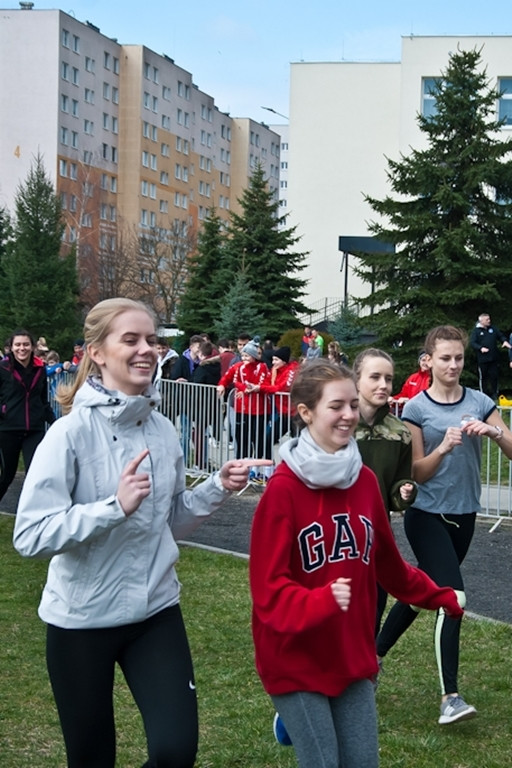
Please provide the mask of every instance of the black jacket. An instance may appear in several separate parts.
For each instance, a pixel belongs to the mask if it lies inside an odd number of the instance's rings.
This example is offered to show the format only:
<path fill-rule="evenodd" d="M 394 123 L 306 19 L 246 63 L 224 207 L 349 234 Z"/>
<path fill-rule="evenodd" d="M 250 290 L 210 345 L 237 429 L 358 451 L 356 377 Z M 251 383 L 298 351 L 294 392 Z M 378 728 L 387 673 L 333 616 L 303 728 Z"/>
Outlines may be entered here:
<path fill-rule="evenodd" d="M 46 423 L 52 424 L 56 417 L 50 406 L 48 399 L 46 370 L 43 362 L 35 359 L 26 367 L 18 364 L 11 353 L 0 362 L 0 431 L 44 431 Z"/>
<path fill-rule="evenodd" d="M 478 325 L 473 330 L 470 337 L 470 345 L 476 352 L 478 364 L 483 363 L 496 362 L 499 358 L 499 354 L 498 343 L 502 344 L 508 338 L 499 329 L 494 326 L 485 327 Z M 480 351 L 483 346 L 489 350 L 486 354 Z"/>

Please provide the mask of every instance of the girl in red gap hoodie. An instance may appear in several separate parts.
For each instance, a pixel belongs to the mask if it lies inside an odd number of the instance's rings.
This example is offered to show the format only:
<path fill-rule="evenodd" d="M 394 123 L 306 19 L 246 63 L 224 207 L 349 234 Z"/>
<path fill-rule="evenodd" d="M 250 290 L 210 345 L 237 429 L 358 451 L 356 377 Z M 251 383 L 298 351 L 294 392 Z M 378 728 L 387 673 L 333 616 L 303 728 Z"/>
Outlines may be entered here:
<path fill-rule="evenodd" d="M 351 372 L 321 359 L 299 369 L 291 390 L 292 405 L 296 407 L 303 426 L 298 438 L 291 439 L 281 447 L 282 462 L 270 480 L 255 513 L 251 537 L 250 578 L 253 606 L 252 624 L 257 669 L 264 686 L 271 697 L 292 742 L 301 768 L 321 765 L 348 768 L 376 768 L 378 764 L 377 722 L 373 681 L 378 670 L 374 637 L 377 583 L 404 602 L 431 609 L 443 608 L 449 615 L 462 616 L 453 588 L 439 588 L 426 574 L 404 562 L 396 546 L 375 476 L 363 463 L 353 436 L 359 418 L 357 390 Z"/>

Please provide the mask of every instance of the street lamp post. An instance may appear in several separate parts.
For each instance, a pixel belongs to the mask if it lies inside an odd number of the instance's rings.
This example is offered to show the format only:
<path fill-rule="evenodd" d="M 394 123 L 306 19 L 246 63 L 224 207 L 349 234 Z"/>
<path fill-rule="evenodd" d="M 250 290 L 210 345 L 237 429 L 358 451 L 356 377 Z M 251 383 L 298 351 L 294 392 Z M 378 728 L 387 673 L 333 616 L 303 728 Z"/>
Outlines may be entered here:
<path fill-rule="evenodd" d="M 262 106 L 261 105 L 261 109 L 271 112 L 287 120 L 289 120 L 289 117 L 281 113 L 270 107 Z"/>

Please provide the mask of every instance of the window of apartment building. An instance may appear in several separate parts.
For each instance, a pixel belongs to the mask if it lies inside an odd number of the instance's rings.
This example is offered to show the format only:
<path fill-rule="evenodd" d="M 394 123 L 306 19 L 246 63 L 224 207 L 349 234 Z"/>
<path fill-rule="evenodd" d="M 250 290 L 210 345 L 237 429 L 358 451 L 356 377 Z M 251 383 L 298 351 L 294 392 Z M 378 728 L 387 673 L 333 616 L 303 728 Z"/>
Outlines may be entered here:
<path fill-rule="evenodd" d="M 281 150 L 284 151 L 288 151 L 288 142 L 282 142 L 281 145 Z"/>
<path fill-rule="evenodd" d="M 183 151 L 182 150 L 182 139 L 180 136 L 176 136 L 175 142 L 176 150 L 179 152 Z"/>
<path fill-rule="evenodd" d="M 68 173 L 68 164 L 66 160 L 61 159 L 59 162 L 59 175 L 62 177 L 67 177 Z"/>
<path fill-rule="evenodd" d="M 110 219 L 111 222 L 115 222 L 117 218 L 117 213 L 116 208 L 114 205 L 110 205 L 109 207 Z"/>
<path fill-rule="evenodd" d="M 100 179 L 100 188 L 104 190 L 108 190 L 108 176 L 106 173 L 102 173 Z"/>
<path fill-rule="evenodd" d="M 154 83 L 157 84 L 159 83 L 159 70 L 157 67 L 153 67 L 152 70 L 152 78 Z"/>
<path fill-rule="evenodd" d="M 282 170 L 287 170 L 288 168 L 288 162 L 286 161 L 282 161 L 280 165 Z"/>
<path fill-rule="evenodd" d="M 149 223 L 151 228 L 154 228 L 156 225 L 156 213 L 154 212 L 150 212 L 149 217 Z"/>
<path fill-rule="evenodd" d="M 424 117 L 429 117 L 435 115 L 437 111 L 434 91 L 436 83 L 436 78 L 422 78 L 422 108 L 421 112 Z"/>
<path fill-rule="evenodd" d="M 69 177 L 74 180 L 77 180 L 78 172 L 78 168 L 76 163 L 70 163 L 69 170 Z"/>
<path fill-rule="evenodd" d="M 171 98 L 171 90 L 169 86 L 163 85 L 162 88 L 162 98 L 165 100 L 170 100 Z"/>
<path fill-rule="evenodd" d="M 161 143 L 161 152 L 162 156 L 167 157 L 171 156 L 170 155 L 170 148 L 169 144 L 165 143 Z"/>
<path fill-rule="evenodd" d="M 68 96 L 64 94 L 61 94 L 61 111 L 68 113 L 69 111 L 69 106 L 70 100 Z"/>
<path fill-rule="evenodd" d="M 80 52 L 80 40 L 79 36 L 73 34 L 72 43 L 73 50 L 76 54 Z"/>
<path fill-rule="evenodd" d="M 102 203 L 100 206 L 100 219 L 103 220 L 107 220 L 107 212 L 108 208 L 106 203 Z"/>
<path fill-rule="evenodd" d="M 150 70 L 151 68 L 149 62 L 144 62 L 143 67 L 143 74 L 145 79 L 149 80 L 150 78 Z"/>
<path fill-rule="evenodd" d="M 187 166 L 183 166 L 182 173 L 182 177 L 183 181 L 188 182 L 189 178 L 189 170 Z"/>
<path fill-rule="evenodd" d="M 141 195 L 145 197 L 149 196 L 148 195 L 148 191 L 149 187 L 148 182 L 149 181 L 143 180 L 141 182 Z"/>
<path fill-rule="evenodd" d="M 280 199 L 279 202 L 279 206 L 283 208 L 287 207 L 287 200 L 285 199 Z"/>
<path fill-rule="evenodd" d="M 69 242 L 72 243 L 76 242 L 77 238 L 77 232 L 76 227 L 72 226 L 71 225 L 69 232 Z"/>
<path fill-rule="evenodd" d="M 77 199 L 76 195 L 72 194 L 70 195 L 69 210 L 72 212 L 76 212 L 77 208 Z"/>
<path fill-rule="evenodd" d="M 78 100 L 72 98 L 71 103 L 71 113 L 74 117 L 78 117 L 79 115 L 79 104 Z"/>
<path fill-rule="evenodd" d="M 117 177 L 113 176 L 112 175 L 110 182 L 110 191 L 113 193 L 117 193 Z"/>
<path fill-rule="evenodd" d="M 92 214 L 90 213 L 83 213 L 81 219 L 81 225 L 84 227 L 92 227 Z"/>
<path fill-rule="evenodd" d="M 140 224 L 143 226 L 148 226 L 148 212 L 146 209 L 142 209 L 141 212 Z"/>
<path fill-rule="evenodd" d="M 116 104 L 120 103 L 119 102 L 119 90 L 117 87 L 113 86 L 112 89 L 112 102 Z"/>
<path fill-rule="evenodd" d="M 181 179 L 181 165 L 179 164 L 175 164 L 175 178 L 177 179 Z"/>
<path fill-rule="evenodd" d="M 162 128 L 169 131 L 171 130 L 171 121 L 170 116 L 166 115 L 163 114 L 161 120 Z"/>
<path fill-rule="evenodd" d="M 186 155 L 188 155 L 190 150 L 190 144 L 188 140 L 184 139 L 183 142 L 183 153 Z"/>
<path fill-rule="evenodd" d="M 83 192 L 85 197 L 93 197 L 94 191 L 94 187 L 93 183 L 86 181 L 82 183 L 82 186 Z"/>
<path fill-rule="evenodd" d="M 94 104 L 94 90 L 85 87 L 84 92 L 84 101 L 90 104 Z"/>
<path fill-rule="evenodd" d="M 168 212 L 168 201 L 166 200 L 160 200 L 159 203 L 159 212 L 162 214 L 167 214 Z"/>
<path fill-rule="evenodd" d="M 179 109 L 177 111 L 177 122 L 179 125 L 183 125 L 184 123 L 184 114 L 183 110 Z"/>
<path fill-rule="evenodd" d="M 149 195 L 151 199 L 156 199 L 156 184 L 152 183 L 150 183 L 149 188 Z"/>
<path fill-rule="evenodd" d="M 110 125 L 109 114 L 107 113 L 103 113 L 102 120 L 103 118 L 103 129 L 108 130 L 109 130 L 109 123 Z"/>
<path fill-rule="evenodd" d="M 142 165 L 145 167 L 149 167 L 149 152 L 145 151 L 142 151 Z"/>
<path fill-rule="evenodd" d="M 75 67 L 72 67 L 72 82 L 73 84 L 78 86 L 79 84 L 79 69 Z"/>
<path fill-rule="evenodd" d="M 102 250 L 106 250 L 107 246 L 107 237 L 106 233 L 100 233 L 99 244 L 100 242 L 100 247 Z"/>
<path fill-rule="evenodd" d="M 61 208 L 64 210 L 68 209 L 67 208 L 67 195 L 65 192 L 61 192 L 60 199 Z"/>
<path fill-rule="evenodd" d="M 179 97 L 184 97 L 184 86 L 183 82 L 179 81 L 178 80 L 177 87 L 177 92 Z"/>
<path fill-rule="evenodd" d="M 95 69 L 95 60 L 88 56 L 86 56 L 85 59 L 85 68 L 87 72 L 94 73 Z"/>
<path fill-rule="evenodd" d="M 169 176 L 168 172 L 164 171 L 161 171 L 160 176 L 160 183 L 164 185 L 168 185 L 169 181 Z"/>
<path fill-rule="evenodd" d="M 119 59 L 117 57 L 113 57 L 113 70 L 114 74 L 119 75 L 120 67 Z"/>
<path fill-rule="evenodd" d="M 111 159 L 113 163 L 117 163 L 118 161 L 118 151 L 116 146 L 112 146 L 111 149 Z"/>
<path fill-rule="evenodd" d="M 110 98 L 110 84 L 106 82 L 103 82 L 103 98 L 107 100 L 111 99 Z"/>
<path fill-rule="evenodd" d="M 118 134 L 118 118 L 114 116 L 112 118 L 112 131 L 114 134 Z"/>
<path fill-rule="evenodd" d="M 512 78 L 498 78 L 498 91 L 500 95 L 498 102 L 498 118 L 500 121 L 504 121 L 504 125 L 508 126 L 512 125 Z"/>
<path fill-rule="evenodd" d="M 62 61 L 61 66 L 61 78 L 67 81 L 69 81 L 70 75 L 70 68 L 68 63 L 64 61 Z"/>
<path fill-rule="evenodd" d="M 156 113 L 158 112 L 158 97 L 154 96 L 152 98 L 152 111 Z"/>
<path fill-rule="evenodd" d="M 281 189 L 286 189 L 288 185 L 288 182 L 286 180 L 282 180 L 281 179 L 280 184 Z"/>
<path fill-rule="evenodd" d="M 175 192 L 174 195 L 174 205 L 178 207 L 180 207 L 180 203 L 181 199 L 180 194 L 179 192 Z"/>
<path fill-rule="evenodd" d="M 108 159 L 108 150 L 109 148 L 107 143 L 102 143 L 102 158 L 104 159 Z"/>
<path fill-rule="evenodd" d="M 147 121 L 143 121 L 143 137 L 146 138 L 150 138 L 150 125 Z"/>
<path fill-rule="evenodd" d="M 103 58 L 103 64 L 104 68 L 110 70 L 111 68 L 111 54 L 105 50 Z"/>
<path fill-rule="evenodd" d="M 157 170 L 157 158 L 156 154 L 151 154 L 150 159 L 150 166 L 152 170 Z"/>
<path fill-rule="evenodd" d="M 144 92 L 143 97 L 143 104 L 144 108 L 149 109 L 151 104 L 151 97 L 149 93 L 150 92 Z"/>
<path fill-rule="evenodd" d="M 205 120 L 207 119 L 207 109 L 206 105 L 202 104 L 201 107 L 201 118 Z"/>
<path fill-rule="evenodd" d="M 202 130 L 201 129 L 200 136 L 200 141 L 201 145 L 206 145 L 206 131 Z"/>
<path fill-rule="evenodd" d="M 70 46 L 70 35 L 69 31 L 63 28 L 61 32 L 61 41 L 63 46 L 67 48 L 71 47 Z"/>
<path fill-rule="evenodd" d="M 71 144 L 72 148 L 77 149 L 78 149 L 79 145 L 79 135 L 77 131 L 71 131 Z"/>
<path fill-rule="evenodd" d="M 89 135 L 94 135 L 94 122 L 90 120 L 86 119 L 84 119 L 84 133 L 85 133 Z"/>

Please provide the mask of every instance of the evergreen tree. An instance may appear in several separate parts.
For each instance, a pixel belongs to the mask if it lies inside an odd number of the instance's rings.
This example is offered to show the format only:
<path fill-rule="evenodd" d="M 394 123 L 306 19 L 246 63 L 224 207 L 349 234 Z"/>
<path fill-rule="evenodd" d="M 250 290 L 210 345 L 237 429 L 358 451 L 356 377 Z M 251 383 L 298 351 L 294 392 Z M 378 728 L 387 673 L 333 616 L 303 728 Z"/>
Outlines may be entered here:
<path fill-rule="evenodd" d="M 373 293 L 362 302 L 376 310 L 369 322 L 378 335 L 380 344 L 395 348 L 397 357 L 415 355 L 427 331 L 435 325 L 449 323 L 470 329 L 481 311 L 490 311 L 502 327 L 510 327 L 512 320 L 509 298 L 511 289 L 510 246 L 512 239 L 512 183 L 511 142 L 500 135 L 500 123 L 495 120 L 497 93 L 490 86 L 481 65 L 480 51 L 472 50 L 453 53 L 446 69 L 435 82 L 432 92 L 435 98 L 435 111 L 430 117 L 418 116 L 418 123 L 427 140 L 426 149 L 412 151 L 398 161 L 388 160 L 388 177 L 394 195 L 382 199 L 366 198 L 385 223 L 372 223 L 371 231 L 381 239 L 396 244 L 396 254 L 360 254 L 361 265 L 357 272 L 374 287 Z"/>
<path fill-rule="evenodd" d="M 278 217 L 278 206 L 267 186 L 261 166 L 257 166 L 246 189 L 239 200 L 242 210 L 240 214 L 232 213 L 228 230 L 229 238 L 226 245 L 231 272 L 235 274 L 241 270 L 245 273 L 249 287 L 254 295 L 257 308 L 264 318 L 262 337 L 277 339 L 285 330 L 298 325 L 297 315 L 306 313 L 307 309 L 300 300 L 304 292 L 305 282 L 296 275 L 305 268 L 306 253 L 293 252 L 291 248 L 300 240 L 295 234 L 295 228 L 283 228 L 287 216 Z"/>
<path fill-rule="evenodd" d="M 258 335 L 262 336 L 261 331 L 267 319 L 260 313 L 254 293 L 249 286 L 246 273 L 240 271 L 223 299 L 219 317 L 214 329 L 216 334 L 220 338 L 236 339 L 240 332 L 248 332 L 251 336 Z"/>
<path fill-rule="evenodd" d="M 343 307 L 339 315 L 328 323 L 328 331 L 340 345 L 343 350 L 357 345 L 361 342 L 362 330 L 359 322 L 357 313 L 351 309 Z"/>
<path fill-rule="evenodd" d="M 208 333 L 211 337 L 215 332 L 215 327 L 218 321 L 225 294 L 229 289 L 232 277 L 227 273 L 224 257 L 224 249 L 225 235 L 222 228 L 223 222 L 212 207 L 199 235 L 196 253 L 189 257 L 187 268 L 188 274 L 184 292 L 180 299 L 177 315 L 178 325 L 187 337 L 197 333 Z"/>
<path fill-rule="evenodd" d="M 15 220 L 13 228 L 13 238 L 8 244 L 2 264 L 5 290 L 1 298 L 2 306 L 2 325 L 0 331 L 5 337 L 18 327 L 26 328 L 36 336 L 44 335 L 52 346 L 60 350 L 68 350 L 79 329 L 77 306 L 78 288 L 74 250 L 66 257 L 60 257 L 61 243 L 64 228 L 60 204 L 51 182 L 44 169 L 42 157 L 37 155 L 25 182 L 18 187 L 15 202 Z"/>

